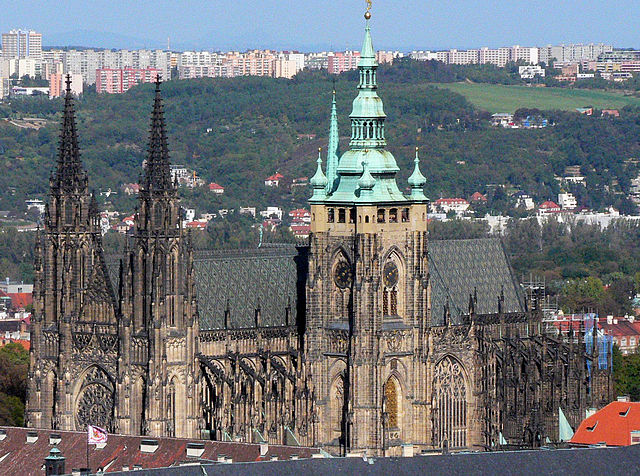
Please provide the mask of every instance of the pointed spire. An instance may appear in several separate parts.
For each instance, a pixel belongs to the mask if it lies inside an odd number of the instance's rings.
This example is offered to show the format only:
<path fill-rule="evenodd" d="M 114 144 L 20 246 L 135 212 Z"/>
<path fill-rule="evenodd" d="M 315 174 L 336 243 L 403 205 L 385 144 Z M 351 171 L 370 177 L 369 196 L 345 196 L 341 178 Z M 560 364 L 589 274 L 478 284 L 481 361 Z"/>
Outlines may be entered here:
<path fill-rule="evenodd" d="M 426 183 L 426 179 L 421 172 L 419 166 L 420 159 L 419 158 L 419 147 L 415 148 L 414 170 L 411 176 L 409 177 L 408 182 L 411 188 L 411 193 L 410 198 L 417 201 L 428 200 L 424 193 L 423 189 Z"/>
<path fill-rule="evenodd" d="M 173 190 L 174 186 L 171 180 L 171 176 L 167 138 L 165 127 L 164 115 L 160 88 L 161 82 L 161 78 L 157 75 L 156 82 L 155 96 L 151 122 L 151 126 L 149 134 L 149 144 L 146 165 L 146 172 L 143 181 L 144 188 L 148 191 L 151 190 L 158 191 Z"/>
<path fill-rule="evenodd" d="M 80 156 L 75 116 L 73 96 L 71 90 L 71 77 L 67 74 L 66 81 L 66 87 L 65 102 L 57 165 L 57 170 L 54 180 L 54 185 L 59 189 L 70 191 L 79 189 L 85 191 L 87 186 L 87 181 L 86 174 L 82 167 Z"/>
<path fill-rule="evenodd" d="M 336 186 L 338 162 L 339 160 L 339 135 L 336 102 L 336 92 L 334 87 L 333 93 L 331 113 L 330 119 L 329 138 L 327 157 L 327 179 L 328 183 L 326 188 L 327 194 L 331 194 Z"/>
<path fill-rule="evenodd" d="M 309 201 L 319 201 L 325 199 L 326 195 L 327 179 L 322 170 L 322 159 L 321 154 L 322 150 L 320 147 L 318 150 L 317 169 L 315 175 L 309 180 L 313 188 L 313 195 Z"/>

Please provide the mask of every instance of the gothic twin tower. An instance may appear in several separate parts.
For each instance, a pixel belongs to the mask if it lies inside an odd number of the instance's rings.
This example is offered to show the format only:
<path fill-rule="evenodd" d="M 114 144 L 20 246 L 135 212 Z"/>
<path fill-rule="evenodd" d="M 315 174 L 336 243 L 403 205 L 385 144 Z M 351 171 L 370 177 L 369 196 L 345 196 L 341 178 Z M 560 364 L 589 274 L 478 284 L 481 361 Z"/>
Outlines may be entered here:
<path fill-rule="evenodd" d="M 52 178 L 44 229 L 37 239 L 31 357 L 26 421 L 30 427 L 82 430 L 89 424 L 126 434 L 314 445 L 338 454 L 362 450 L 374 454 L 397 454 L 408 448 L 494 449 L 505 443 L 536 446 L 546 439 L 557 442 L 560 412 L 576 427 L 588 407 L 605 405 L 611 396 L 610 364 L 598 360 L 598 344 L 588 352 L 580 338 L 566 342 L 545 335 L 536 301 L 523 297 L 498 239 L 428 242 L 426 183 L 416 155 L 405 195 L 396 183 L 397 162 L 386 148 L 384 104 L 377 94 L 378 75 L 368 16 L 359 66 L 358 94 L 352 105 L 350 149 L 339 157 L 337 116 L 334 96 L 325 174 L 320 156 L 312 184 L 310 245 L 194 254 L 189 234 L 181 228 L 176 184 L 172 183 L 159 83 L 156 88 L 145 174 L 141 182 L 134 234 L 121 258 L 118 278 L 111 280 L 103 253 L 97 208 L 81 164 L 71 94 L 68 86 L 57 168 Z"/>

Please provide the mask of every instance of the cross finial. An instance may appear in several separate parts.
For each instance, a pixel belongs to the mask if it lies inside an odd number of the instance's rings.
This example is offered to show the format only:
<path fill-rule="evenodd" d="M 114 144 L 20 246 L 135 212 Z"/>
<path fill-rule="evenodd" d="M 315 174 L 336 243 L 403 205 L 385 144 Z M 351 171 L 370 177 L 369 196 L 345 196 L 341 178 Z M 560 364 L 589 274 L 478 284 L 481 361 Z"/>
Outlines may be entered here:
<path fill-rule="evenodd" d="M 367 6 L 367 8 L 365 14 L 365 19 L 368 20 L 371 18 L 371 13 L 370 11 L 372 7 L 372 0 L 366 0 Z"/>

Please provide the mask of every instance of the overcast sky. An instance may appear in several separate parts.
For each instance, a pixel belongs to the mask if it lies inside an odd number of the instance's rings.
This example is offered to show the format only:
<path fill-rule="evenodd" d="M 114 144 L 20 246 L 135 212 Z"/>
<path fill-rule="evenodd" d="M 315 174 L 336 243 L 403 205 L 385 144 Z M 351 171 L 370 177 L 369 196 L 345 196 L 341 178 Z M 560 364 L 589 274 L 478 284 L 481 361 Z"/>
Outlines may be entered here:
<path fill-rule="evenodd" d="M 30 28 L 42 32 L 44 45 L 76 44 L 104 47 L 165 47 L 169 36 L 173 48 L 245 49 L 250 47 L 306 50 L 360 48 L 365 0 L 109 0 L 0 0 L 0 31 L 16 28 Z M 640 47 L 640 2 L 636 0 L 450 0 L 437 2 L 424 0 L 373 0 L 373 26 L 375 48 L 408 50 L 415 49 L 490 47 L 518 45 L 526 46 L 576 42 L 610 42 L 615 46 Z"/>

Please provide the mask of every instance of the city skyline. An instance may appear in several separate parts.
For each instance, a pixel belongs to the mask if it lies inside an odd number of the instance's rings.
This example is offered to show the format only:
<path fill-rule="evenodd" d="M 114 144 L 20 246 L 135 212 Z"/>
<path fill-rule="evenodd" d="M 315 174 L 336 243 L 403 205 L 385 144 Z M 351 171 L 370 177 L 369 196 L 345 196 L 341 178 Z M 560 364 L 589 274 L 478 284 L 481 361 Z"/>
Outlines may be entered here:
<path fill-rule="evenodd" d="M 364 10 L 364 1 L 337 2 L 312 0 L 304 3 L 291 1 L 237 2 L 224 1 L 207 4 L 191 1 L 169 2 L 92 2 L 91 11 L 79 0 L 68 0 L 63 11 L 58 3 L 25 1 L 20 8 L 6 8 L 0 20 L 0 29 L 33 29 L 43 33 L 43 46 L 79 46 L 109 48 L 166 48 L 169 37 L 172 49 L 242 49 L 253 48 L 296 49 L 303 51 L 327 49 L 359 49 L 359 39 L 350 33 L 361 25 L 361 18 L 357 13 Z M 482 3 L 456 0 L 443 4 L 429 5 L 413 0 L 400 4 L 388 1 L 376 1 L 373 7 L 373 19 L 381 33 L 375 45 L 378 49 L 394 49 L 398 50 L 491 47 L 511 45 L 541 46 L 546 44 L 604 42 L 623 47 L 636 46 L 634 23 L 639 19 L 630 0 L 615 2 L 615 8 L 602 7 L 604 2 L 574 0 L 557 5 L 548 0 L 538 1 L 536 9 L 530 8 L 531 4 L 520 0 L 509 3 L 493 0 Z M 147 18 L 147 22 L 133 21 L 140 18 Z M 603 8 L 607 11 L 606 19 L 602 14 Z"/>

